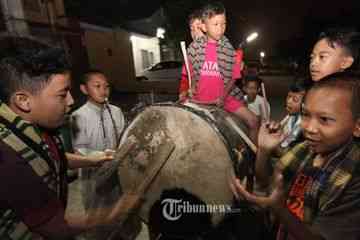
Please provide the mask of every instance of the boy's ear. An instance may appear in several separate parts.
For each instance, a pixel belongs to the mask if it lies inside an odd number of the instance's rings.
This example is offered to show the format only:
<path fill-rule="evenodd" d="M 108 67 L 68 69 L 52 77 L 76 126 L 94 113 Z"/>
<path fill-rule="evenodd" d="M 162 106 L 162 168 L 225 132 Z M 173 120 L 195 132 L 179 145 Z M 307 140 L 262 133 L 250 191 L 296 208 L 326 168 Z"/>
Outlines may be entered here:
<path fill-rule="evenodd" d="M 25 92 L 21 91 L 17 92 L 12 96 L 10 100 L 10 104 L 14 105 L 16 108 L 21 110 L 22 111 L 27 113 L 31 111 L 31 95 L 28 93 L 24 91 Z"/>
<path fill-rule="evenodd" d="M 360 137 L 360 119 L 359 117 L 356 121 L 355 126 L 353 131 L 353 135 L 358 138 Z"/>
<path fill-rule="evenodd" d="M 344 70 L 348 68 L 353 64 L 354 60 L 355 59 L 351 56 L 347 56 L 343 57 L 343 62 L 342 60 L 341 66 L 342 70 Z"/>
<path fill-rule="evenodd" d="M 83 94 L 88 95 L 88 92 L 85 84 L 80 84 L 80 89 Z"/>

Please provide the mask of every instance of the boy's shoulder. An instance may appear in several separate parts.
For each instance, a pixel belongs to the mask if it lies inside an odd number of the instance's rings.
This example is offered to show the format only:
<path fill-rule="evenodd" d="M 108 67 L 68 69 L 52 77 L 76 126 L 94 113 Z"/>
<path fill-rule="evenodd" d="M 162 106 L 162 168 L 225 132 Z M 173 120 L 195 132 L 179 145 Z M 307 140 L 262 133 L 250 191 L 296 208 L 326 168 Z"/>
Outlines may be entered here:
<path fill-rule="evenodd" d="M 71 116 L 78 118 L 93 118 L 93 117 L 96 113 L 96 111 L 90 107 L 88 103 L 86 103 L 80 107 L 71 114 Z"/>
<path fill-rule="evenodd" d="M 263 101 L 264 98 L 260 95 L 256 95 L 256 97 L 254 101 L 255 104 L 257 105 L 261 105 Z"/>
<path fill-rule="evenodd" d="M 110 108 L 113 109 L 117 109 L 121 110 L 121 108 L 119 106 L 111 104 L 109 104 Z"/>
<path fill-rule="evenodd" d="M 76 115 L 81 114 L 89 110 L 88 109 L 86 102 L 85 104 L 81 106 L 72 113 L 72 115 Z"/>
<path fill-rule="evenodd" d="M 120 112 L 118 113 L 123 114 L 123 112 L 121 108 L 115 105 L 111 104 L 109 104 L 110 109 L 111 111 Z"/>
<path fill-rule="evenodd" d="M 257 94 L 256 97 L 256 99 L 254 100 L 258 101 L 262 101 L 263 97 L 261 95 Z"/>

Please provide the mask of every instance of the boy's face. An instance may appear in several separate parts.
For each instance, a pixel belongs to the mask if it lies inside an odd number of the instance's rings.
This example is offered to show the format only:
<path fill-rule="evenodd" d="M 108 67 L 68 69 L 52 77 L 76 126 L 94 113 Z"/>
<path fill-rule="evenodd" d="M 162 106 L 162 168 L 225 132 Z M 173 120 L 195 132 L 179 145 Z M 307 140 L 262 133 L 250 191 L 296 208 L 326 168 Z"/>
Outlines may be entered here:
<path fill-rule="evenodd" d="M 248 81 L 250 82 L 247 82 L 244 89 L 246 93 L 247 94 L 249 99 L 251 102 L 254 101 L 258 92 L 258 83 L 253 81 Z"/>
<path fill-rule="evenodd" d="M 29 120 L 33 123 L 45 128 L 52 129 L 56 128 L 62 125 L 64 122 L 66 114 L 70 109 L 74 101 L 70 93 L 71 82 L 70 78 L 70 74 L 54 74 L 51 78 L 46 86 L 38 93 L 29 95 L 29 101 L 30 109 L 28 115 Z"/>
<path fill-rule="evenodd" d="M 215 15 L 210 18 L 205 19 L 203 25 L 203 31 L 206 33 L 207 37 L 211 40 L 216 41 L 220 40 L 223 35 L 224 35 L 226 28 L 226 19 L 225 14 L 218 14 L 220 15 Z"/>
<path fill-rule="evenodd" d="M 286 102 L 286 110 L 288 113 L 289 114 L 295 114 L 300 112 L 303 96 L 305 95 L 305 91 L 297 92 L 295 92 L 289 91 L 287 95 Z"/>
<path fill-rule="evenodd" d="M 190 27 L 190 31 L 192 39 L 194 40 L 203 36 L 204 34 L 201 29 L 202 27 L 202 23 L 201 19 L 197 18 L 196 18 L 192 20 L 189 26 Z"/>
<path fill-rule="evenodd" d="M 329 45 L 328 39 L 321 39 L 316 43 L 314 47 L 311 55 L 310 66 L 310 71 L 311 77 L 313 81 L 318 81 L 327 76 L 333 73 L 342 71 L 351 66 L 353 62 L 353 58 L 346 53 L 345 49 L 341 47 L 334 43 L 334 48 Z"/>
<path fill-rule="evenodd" d="M 94 74 L 90 76 L 88 81 L 80 86 L 83 93 L 88 96 L 88 100 L 98 105 L 100 105 L 104 104 L 106 98 L 108 98 L 110 93 L 110 87 L 108 82 L 106 78 L 103 74 Z"/>
<path fill-rule="evenodd" d="M 359 134 L 360 120 L 354 121 L 351 108 L 351 93 L 343 89 L 327 88 L 322 88 L 320 89 L 310 90 L 305 99 L 305 104 L 302 116 L 302 125 L 304 136 L 310 147 L 315 153 L 326 154 L 331 152 L 337 149 L 350 140 L 353 135 L 358 136 Z"/>

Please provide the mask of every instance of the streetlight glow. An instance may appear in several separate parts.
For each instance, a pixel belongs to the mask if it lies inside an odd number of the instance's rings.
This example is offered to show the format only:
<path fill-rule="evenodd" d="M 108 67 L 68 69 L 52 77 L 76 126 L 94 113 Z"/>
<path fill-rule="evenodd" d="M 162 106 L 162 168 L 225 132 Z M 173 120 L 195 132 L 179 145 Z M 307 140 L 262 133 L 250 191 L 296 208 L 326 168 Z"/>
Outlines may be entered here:
<path fill-rule="evenodd" d="M 161 27 L 157 28 L 157 31 L 156 36 L 159 38 L 164 39 L 164 35 L 166 31 L 164 28 L 159 28 Z"/>
<path fill-rule="evenodd" d="M 263 51 L 260 52 L 260 57 L 263 58 L 265 57 L 265 52 Z"/>
<path fill-rule="evenodd" d="M 246 38 L 246 42 L 248 43 L 254 40 L 258 37 L 258 34 L 259 33 L 255 32 L 251 34 Z"/>
<path fill-rule="evenodd" d="M 130 36 L 130 41 L 132 42 L 136 41 L 137 37 L 133 35 Z"/>

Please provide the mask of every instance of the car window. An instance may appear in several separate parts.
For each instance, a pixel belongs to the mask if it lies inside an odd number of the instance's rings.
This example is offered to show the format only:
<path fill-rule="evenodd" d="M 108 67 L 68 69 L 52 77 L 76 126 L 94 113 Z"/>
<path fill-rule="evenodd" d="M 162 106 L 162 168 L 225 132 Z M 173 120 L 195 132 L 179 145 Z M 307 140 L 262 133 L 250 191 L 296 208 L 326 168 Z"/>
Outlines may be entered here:
<path fill-rule="evenodd" d="M 163 62 L 163 69 L 167 69 L 171 68 L 171 66 L 172 62 Z"/>
<path fill-rule="evenodd" d="M 170 68 L 174 69 L 177 68 L 181 68 L 182 67 L 182 63 L 181 62 L 173 61 L 174 62 L 170 62 Z"/>
<path fill-rule="evenodd" d="M 181 68 L 182 66 L 182 62 L 174 61 L 170 61 L 168 62 L 161 62 L 156 64 L 152 67 L 150 71 L 155 71 L 169 69 Z"/>

